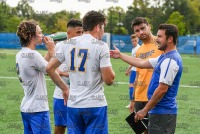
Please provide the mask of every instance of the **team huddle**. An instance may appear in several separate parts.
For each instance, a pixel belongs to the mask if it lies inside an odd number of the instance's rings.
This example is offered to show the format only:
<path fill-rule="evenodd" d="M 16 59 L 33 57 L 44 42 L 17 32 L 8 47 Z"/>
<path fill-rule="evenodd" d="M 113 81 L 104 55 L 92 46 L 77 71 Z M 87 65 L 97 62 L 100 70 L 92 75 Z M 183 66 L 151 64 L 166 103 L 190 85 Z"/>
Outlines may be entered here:
<path fill-rule="evenodd" d="M 49 107 L 46 86 L 45 75 L 48 75 L 56 85 L 53 97 L 54 125 L 54 134 L 64 134 L 66 131 L 70 134 L 108 134 L 107 102 L 104 93 L 104 84 L 109 85 L 113 84 L 115 76 L 110 59 L 111 58 L 117 59 L 118 58 L 129 64 L 130 66 L 125 75 L 130 75 L 130 83 L 129 87 L 130 103 L 127 107 L 132 112 L 137 112 L 133 120 L 137 121 L 142 119 L 148 117 L 148 129 L 143 133 L 154 134 L 175 134 L 177 109 L 176 97 L 182 72 L 182 61 L 180 56 L 176 49 L 176 45 L 178 37 L 178 28 L 172 24 L 161 24 L 158 28 L 157 37 L 151 34 L 149 23 L 144 18 L 140 17 L 135 18 L 132 22 L 131 28 L 135 34 L 130 36 L 133 44 L 132 56 L 126 55 L 120 52 L 118 48 L 114 47 L 114 50 L 109 50 L 108 44 L 102 41 L 105 25 L 106 27 L 106 17 L 98 11 L 88 11 L 81 21 L 73 19 L 68 22 L 67 27 L 67 40 L 58 42 L 54 42 L 51 38 L 43 35 L 39 24 L 32 20 L 28 21 L 23 21 L 18 27 L 17 34 L 20 40 L 22 48 L 16 55 L 16 64 L 17 72 L 21 85 L 24 90 L 24 96 L 20 105 L 22 119 L 24 126 L 24 134 L 51 134 Z M 36 46 L 44 42 L 48 51 L 44 58 L 40 53 L 35 50 Z M 138 44 L 138 37 L 143 43 L 140 47 Z"/>

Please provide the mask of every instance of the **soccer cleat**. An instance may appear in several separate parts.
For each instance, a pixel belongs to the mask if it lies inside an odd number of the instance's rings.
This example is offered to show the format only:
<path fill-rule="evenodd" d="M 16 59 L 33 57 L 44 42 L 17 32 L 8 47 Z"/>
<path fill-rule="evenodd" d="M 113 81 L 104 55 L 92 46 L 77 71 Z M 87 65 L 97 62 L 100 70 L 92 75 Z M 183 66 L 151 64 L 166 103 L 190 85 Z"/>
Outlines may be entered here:
<path fill-rule="evenodd" d="M 126 107 L 126 108 L 130 108 L 130 102 Z"/>

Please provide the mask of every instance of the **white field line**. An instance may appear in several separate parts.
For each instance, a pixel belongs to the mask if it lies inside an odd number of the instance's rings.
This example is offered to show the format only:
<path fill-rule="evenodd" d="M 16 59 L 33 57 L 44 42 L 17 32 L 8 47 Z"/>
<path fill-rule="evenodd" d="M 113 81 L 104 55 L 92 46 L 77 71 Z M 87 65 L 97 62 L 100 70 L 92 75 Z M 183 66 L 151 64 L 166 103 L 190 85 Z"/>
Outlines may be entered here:
<path fill-rule="evenodd" d="M 182 59 L 192 59 L 195 60 L 193 59 L 199 60 L 200 58 L 200 57 L 182 57 Z"/>
<path fill-rule="evenodd" d="M 200 88 L 200 86 L 196 86 L 184 85 L 180 85 L 180 87 L 189 88 Z M 0 79 L 18 79 L 18 77 L 10 77 L 0 76 Z M 120 82 L 116 81 L 115 84 L 123 85 L 127 85 L 130 83 L 126 82 Z M 45 79 L 49 81 L 52 79 Z"/>

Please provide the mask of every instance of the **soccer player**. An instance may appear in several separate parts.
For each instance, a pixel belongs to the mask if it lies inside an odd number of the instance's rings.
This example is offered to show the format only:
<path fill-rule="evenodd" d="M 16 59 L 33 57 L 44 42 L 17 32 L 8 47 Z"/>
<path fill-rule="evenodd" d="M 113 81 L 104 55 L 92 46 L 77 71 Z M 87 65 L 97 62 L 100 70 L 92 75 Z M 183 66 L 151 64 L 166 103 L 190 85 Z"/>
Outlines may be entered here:
<path fill-rule="evenodd" d="M 24 90 L 24 96 L 20 106 L 22 118 L 24 126 L 24 134 L 38 133 L 43 134 L 51 134 L 49 115 L 49 110 L 47 92 L 45 78 L 44 74 L 46 73 L 45 68 L 48 62 L 53 55 L 54 51 L 54 41 L 49 38 L 44 36 L 40 27 L 34 20 L 29 21 L 23 21 L 18 27 L 17 34 L 20 40 L 22 48 L 16 55 L 16 66 L 17 72 L 21 85 Z M 37 44 L 42 44 L 43 38 L 49 53 L 47 53 L 44 58 L 40 53 L 35 50 Z"/>
<path fill-rule="evenodd" d="M 176 126 L 177 108 L 176 98 L 181 77 L 182 73 L 182 61 L 181 57 L 176 49 L 176 47 L 178 36 L 178 29 L 176 25 L 168 24 L 161 24 L 158 29 L 156 42 L 158 43 L 158 49 L 164 51 L 164 54 L 155 58 L 151 58 L 147 60 L 142 60 L 139 58 L 135 58 L 122 54 L 115 46 L 115 50 L 111 50 L 110 53 L 112 58 L 119 58 L 131 65 L 142 68 L 154 68 L 154 70 L 150 84 L 148 90 L 148 97 L 149 101 L 144 108 L 136 113 L 135 117 L 135 121 L 142 120 L 149 112 L 149 117 L 148 134 L 174 134 Z"/>
<path fill-rule="evenodd" d="M 61 88 L 65 88 L 66 85 L 64 83 L 60 78 L 60 77 L 55 71 L 60 64 L 64 62 L 67 64 L 70 81 L 70 87 L 69 98 L 67 103 L 68 107 L 67 125 L 69 134 L 76 134 L 85 133 L 89 134 L 94 133 L 101 133 L 108 134 L 107 106 L 107 102 L 105 97 L 104 92 L 103 84 L 111 85 L 113 83 L 115 75 L 111 65 L 109 53 L 109 48 L 107 44 L 101 40 L 104 33 L 104 27 L 106 23 L 106 19 L 104 15 L 98 12 L 94 11 L 88 11 L 83 18 L 83 25 L 84 35 L 72 38 L 74 41 L 74 43 L 63 42 L 59 49 L 56 53 L 56 58 L 52 58 L 48 64 L 46 69 L 49 75 L 56 84 Z"/>
<path fill-rule="evenodd" d="M 130 75 L 129 82 L 129 95 L 130 101 L 129 105 L 126 106 L 126 108 L 129 108 L 132 100 L 133 100 L 133 99 L 134 83 L 136 75 L 136 69 L 135 67 L 130 65 L 127 69 L 125 73 L 127 77 L 129 75 Z M 132 51 L 132 56 L 134 57 L 136 56 L 136 52 L 140 46 L 138 43 L 139 41 L 138 37 L 134 34 L 132 34 L 131 37 L 131 41 L 133 46 Z"/>
<path fill-rule="evenodd" d="M 53 100 L 54 119 L 54 126 L 55 124 L 54 134 L 64 134 L 67 126 L 67 107 L 68 106 L 64 105 L 64 101 L 62 93 L 62 91 L 57 85 L 54 91 Z M 68 39 L 70 39 L 76 36 L 78 36 L 82 35 L 83 32 L 82 23 L 81 21 L 75 19 L 71 19 L 67 24 L 67 35 Z M 69 77 L 67 72 L 67 67 L 65 63 L 64 63 L 59 66 L 58 70 L 57 70 L 63 81 L 64 81 L 67 85 L 69 81 Z M 56 49 L 58 48 L 60 44 L 62 44 L 63 43 L 59 43 L 57 44 L 56 45 Z"/>

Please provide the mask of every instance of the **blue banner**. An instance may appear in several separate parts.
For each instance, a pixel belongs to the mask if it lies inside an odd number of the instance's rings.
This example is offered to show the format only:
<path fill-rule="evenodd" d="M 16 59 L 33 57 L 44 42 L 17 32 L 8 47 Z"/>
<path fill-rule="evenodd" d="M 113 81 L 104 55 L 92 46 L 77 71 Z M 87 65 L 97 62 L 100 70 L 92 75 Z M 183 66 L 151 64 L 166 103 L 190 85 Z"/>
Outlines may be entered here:
<path fill-rule="evenodd" d="M 0 48 L 13 49 L 21 49 L 21 46 L 20 41 L 18 37 L 15 33 L 0 33 Z M 37 45 L 36 48 L 37 49 L 46 49 L 46 46 L 43 44 L 39 44 L 41 45 Z"/>
<path fill-rule="evenodd" d="M 182 54 L 200 54 L 200 37 L 196 36 L 179 36 L 177 46 L 177 50 Z M 103 41 L 108 42 L 106 43 L 110 44 L 110 47 L 112 50 L 114 45 L 120 49 L 120 51 L 125 52 L 131 52 L 132 48 L 132 44 L 131 42 L 130 35 L 112 35 L 108 36 L 104 35 L 103 37 Z M 18 36 L 14 33 L 0 33 L 0 48 L 13 49 L 20 49 L 21 47 L 20 42 Z M 37 45 L 36 49 L 46 49 L 45 45 L 43 44 L 39 45 Z M 139 44 L 141 45 L 142 43 L 140 40 Z M 109 38 L 111 39 L 106 39 Z"/>
<path fill-rule="evenodd" d="M 190 54 L 194 54 L 195 51 L 196 41 L 197 43 L 196 38 L 195 36 L 179 36 L 178 41 L 177 48 L 179 52 L 179 53 Z"/>

